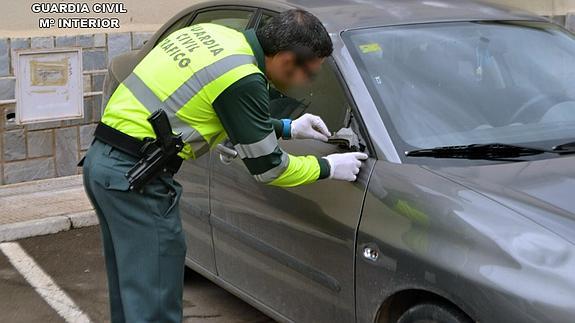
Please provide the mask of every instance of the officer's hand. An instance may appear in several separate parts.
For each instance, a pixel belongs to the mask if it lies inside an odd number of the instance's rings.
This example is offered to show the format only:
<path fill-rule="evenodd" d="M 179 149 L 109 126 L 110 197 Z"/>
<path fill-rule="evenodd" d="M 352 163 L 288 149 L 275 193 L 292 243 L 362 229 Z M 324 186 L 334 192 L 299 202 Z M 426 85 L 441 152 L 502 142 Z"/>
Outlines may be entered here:
<path fill-rule="evenodd" d="M 305 114 L 292 122 L 291 127 L 291 137 L 295 139 L 314 139 L 326 142 L 328 141 L 328 137 L 331 135 L 327 127 L 321 118 L 317 116 L 310 114 Z"/>
<path fill-rule="evenodd" d="M 358 152 L 350 152 L 352 153 L 333 154 L 323 158 L 329 162 L 330 168 L 330 179 L 342 180 L 347 181 L 355 181 L 362 165 L 362 160 L 366 160 L 369 156 L 367 154 Z"/>

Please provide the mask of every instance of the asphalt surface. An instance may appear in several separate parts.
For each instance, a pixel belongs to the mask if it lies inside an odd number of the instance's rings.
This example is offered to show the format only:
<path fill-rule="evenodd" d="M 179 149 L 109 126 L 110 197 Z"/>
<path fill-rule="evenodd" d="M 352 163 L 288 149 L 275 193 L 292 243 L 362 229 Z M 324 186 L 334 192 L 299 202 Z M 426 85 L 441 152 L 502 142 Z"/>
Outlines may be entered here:
<path fill-rule="evenodd" d="M 109 322 L 106 279 L 104 263 L 100 244 L 99 227 L 95 226 L 51 235 L 20 240 L 18 244 L 53 281 L 77 306 L 85 314 L 94 322 Z M 189 269 L 186 274 L 184 294 L 184 322 L 235 322 L 266 323 L 274 321 L 246 303 Z M 63 318 L 45 300 L 10 262 L 6 255 L 0 251 L 0 322 L 64 322 Z"/>

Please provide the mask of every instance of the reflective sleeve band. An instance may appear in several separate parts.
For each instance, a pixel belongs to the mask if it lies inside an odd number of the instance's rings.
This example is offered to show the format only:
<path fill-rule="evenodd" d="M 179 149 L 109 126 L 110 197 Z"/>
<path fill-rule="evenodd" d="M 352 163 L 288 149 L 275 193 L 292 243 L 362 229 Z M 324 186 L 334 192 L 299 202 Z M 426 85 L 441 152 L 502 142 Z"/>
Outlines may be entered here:
<path fill-rule="evenodd" d="M 236 144 L 234 147 L 238 153 L 241 159 L 248 158 L 256 158 L 268 155 L 274 152 L 278 145 L 277 139 L 274 132 L 270 132 L 265 138 L 257 142 L 250 144 Z"/>
<path fill-rule="evenodd" d="M 291 126 L 292 120 L 288 119 L 282 119 L 283 127 L 282 134 L 282 138 L 288 140 L 286 139 L 291 139 Z"/>
<path fill-rule="evenodd" d="M 292 187 L 304 185 L 312 183 L 319 179 L 320 171 L 319 160 L 314 156 L 295 156 L 289 155 L 289 162 L 288 166 L 282 174 L 273 181 L 268 183 L 269 185 L 281 187 Z"/>
<path fill-rule="evenodd" d="M 282 150 L 281 160 L 280 164 L 269 170 L 261 174 L 254 175 L 254 177 L 258 182 L 265 183 L 269 183 L 281 176 L 285 171 L 288 167 L 290 162 L 290 157 L 287 153 Z"/>

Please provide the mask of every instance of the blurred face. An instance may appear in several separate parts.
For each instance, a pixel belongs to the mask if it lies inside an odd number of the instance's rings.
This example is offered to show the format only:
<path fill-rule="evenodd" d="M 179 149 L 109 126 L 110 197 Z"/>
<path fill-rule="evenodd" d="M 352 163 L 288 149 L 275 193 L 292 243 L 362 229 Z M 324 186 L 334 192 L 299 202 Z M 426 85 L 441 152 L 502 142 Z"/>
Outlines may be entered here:
<path fill-rule="evenodd" d="M 312 82 L 315 77 L 319 72 L 324 61 L 324 58 L 318 58 L 305 62 L 302 64 L 298 64 L 295 55 L 291 52 L 281 52 L 271 57 L 266 57 L 266 75 L 271 82 L 280 90 L 286 90 L 290 88 L 305 86 Z"/>

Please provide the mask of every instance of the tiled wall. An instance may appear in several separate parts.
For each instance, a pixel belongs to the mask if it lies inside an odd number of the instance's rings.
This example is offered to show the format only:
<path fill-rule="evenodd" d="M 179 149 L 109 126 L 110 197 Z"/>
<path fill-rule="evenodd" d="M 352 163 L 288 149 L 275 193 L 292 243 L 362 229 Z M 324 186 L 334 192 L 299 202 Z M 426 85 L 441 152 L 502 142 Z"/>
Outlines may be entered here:
<path fill-rule="evenodd" d="M 77 162 L 85 152 L 91 142 L 94 128 L 101 115 L 101 97 L 102 85 L 108 64 L 112 58 L 122 53 L 140 48 L 152 34 L 148 32 L 134 32 L 132 33 L 117 33 L 69 36 L 21 38 L 0 38 L 0 185 L 40 179 L 78 174 Z M 13 49 L 32 48 L 53 48 L 79 46 L 83 48 L 84 119 L 47 122 L 22 126 L 15 124 L 13 117 L 15 106 L 15 78 L 11 58 Z"/>

